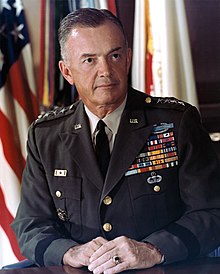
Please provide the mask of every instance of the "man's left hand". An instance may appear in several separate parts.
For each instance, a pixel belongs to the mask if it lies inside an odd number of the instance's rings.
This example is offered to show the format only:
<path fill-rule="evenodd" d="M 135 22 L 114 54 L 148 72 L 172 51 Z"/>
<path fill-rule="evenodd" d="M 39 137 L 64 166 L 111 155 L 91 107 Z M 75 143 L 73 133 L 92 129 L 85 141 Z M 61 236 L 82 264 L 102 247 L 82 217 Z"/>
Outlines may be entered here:
<path fill-rule="evenodd" d="M 108 274 L 118 273 L 130 269 L 134 269 L 149 268 L 155 265 L 161 263 L 162 255 L 157 248 L 150 244 L 133 240 L 128 238 L 124 236 L 121 236 L 105 243 L 96 251 L 93 254 L 90 258 L 90 263 L 88 269 L 95 274 L 103 273 Z"/>

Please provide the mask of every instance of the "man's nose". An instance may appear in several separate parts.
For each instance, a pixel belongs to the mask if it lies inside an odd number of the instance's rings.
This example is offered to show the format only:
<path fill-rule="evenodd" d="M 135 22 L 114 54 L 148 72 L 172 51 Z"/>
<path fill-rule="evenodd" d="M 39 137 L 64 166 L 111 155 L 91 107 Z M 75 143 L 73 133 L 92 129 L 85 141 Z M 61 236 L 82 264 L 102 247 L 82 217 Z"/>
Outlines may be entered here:
<path fill-rule="evenodd" d="M 104 59 L 100 60 L 100 61 L 98 65 L 98 76 L 101 77 L 110 77 L 111 75 L 111 67 L 108 61 L 109 60 Z"/>

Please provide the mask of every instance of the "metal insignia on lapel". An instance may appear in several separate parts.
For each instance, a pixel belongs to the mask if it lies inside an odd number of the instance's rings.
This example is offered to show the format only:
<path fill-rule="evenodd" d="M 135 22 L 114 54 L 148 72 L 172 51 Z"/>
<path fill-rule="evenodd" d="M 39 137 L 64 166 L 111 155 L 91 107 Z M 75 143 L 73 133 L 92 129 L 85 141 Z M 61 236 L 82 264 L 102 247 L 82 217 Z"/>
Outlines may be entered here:
<path fill-rule="evenodd" d="M 82 128 L 82 125 L 80 124 L 75 124 L 74 127 L 75 130 Z"/>
<path fill-rule="evenodd" d="M 131 124 L 137 124 L 138 123 L 138 119 L 136 118 L 131 118 L 130 121 Z"/>
<path fill-rule="evenodd" d="M 67 176 L 67 170 L 57 169 L 55 169 L 54 172 L 54 176 L 58 176 L 63 177 Z"/>
<path fill-rule="evenodd" d="M 158 183 L 162 181 L 162 176 L 161 175 L 157 175 L 156 172 L 151 172 L 151 177 L 149 177 L 147 178 L 147 182 L 150 184 L 154 184 Z"/>

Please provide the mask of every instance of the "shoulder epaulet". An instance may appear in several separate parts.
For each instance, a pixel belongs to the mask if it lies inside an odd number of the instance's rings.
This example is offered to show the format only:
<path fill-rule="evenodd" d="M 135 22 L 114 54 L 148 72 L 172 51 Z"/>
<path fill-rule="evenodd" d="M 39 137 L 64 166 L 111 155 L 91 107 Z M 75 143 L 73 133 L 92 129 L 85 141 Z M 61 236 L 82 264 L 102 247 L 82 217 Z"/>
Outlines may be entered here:
<path fill-rule="evenodd" d="M 145 99 L 146 104 L 151 107 L 168 108 L 183 110 L 183 111 L 190 106 L 190 104 L 176 98 L 172 97 L 161 97 L 147 96 Z"/>
<path fill-rule="evenodd" d="M 36 125 L 43 122 L 60 118 L 73 113 L 75 111 L 76 105 L 75 103 L 67 107 L 59 107 L 55 109 L 39 115 L 37 119 L 34 121 L 34 125 Z"/>

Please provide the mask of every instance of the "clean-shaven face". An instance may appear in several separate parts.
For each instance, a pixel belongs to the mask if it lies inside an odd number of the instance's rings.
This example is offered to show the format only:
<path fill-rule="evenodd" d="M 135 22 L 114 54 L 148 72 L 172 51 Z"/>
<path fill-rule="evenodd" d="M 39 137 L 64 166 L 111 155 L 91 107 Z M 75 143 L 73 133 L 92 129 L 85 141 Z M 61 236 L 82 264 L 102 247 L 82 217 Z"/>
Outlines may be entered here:
<path fill-rule="evenodd" d="M 109 107 L 113 110 L 117 108 L 125 98 L 127 91 L 127 76 L 129 71 L 131 56 L 130 49 L 126 48 L 124 37 L 120 29 L 113 22 L 106 22 L 105 24 L 95 28 L 83 28 L 78 27 L 73 29 L 67 41 L 65 48 L 65 59 L 66 74 L 61 70 L 64 76 L 71 84 L 75 84 L 81 99 L 87 106 L 91 110 L 98 107 Z"/>

